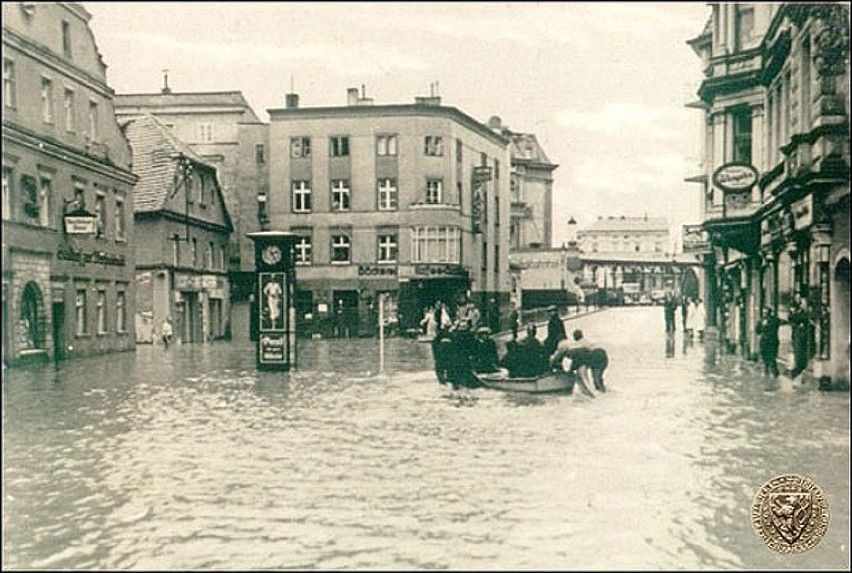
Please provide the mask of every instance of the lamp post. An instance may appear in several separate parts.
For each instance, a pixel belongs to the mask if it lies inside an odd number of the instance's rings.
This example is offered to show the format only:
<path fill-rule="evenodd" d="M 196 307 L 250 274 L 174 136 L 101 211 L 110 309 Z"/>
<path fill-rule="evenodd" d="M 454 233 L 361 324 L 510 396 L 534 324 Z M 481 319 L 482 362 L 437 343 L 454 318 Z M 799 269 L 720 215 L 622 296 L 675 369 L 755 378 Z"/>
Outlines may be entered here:
<path fill-rule="evenodd" d="M 251 310 L 257 314 L 257 344 L 256 351 L 257 369 L 262 370 L 288 370 L 296 365 L 296 327 L 294 298 L 295 288 L 295 259 L 294 246 L 299 236 L 292 233 L 279 231 L 261 231 L 246 234 L 255 243 L 255 295 L 256 303 Z"/>

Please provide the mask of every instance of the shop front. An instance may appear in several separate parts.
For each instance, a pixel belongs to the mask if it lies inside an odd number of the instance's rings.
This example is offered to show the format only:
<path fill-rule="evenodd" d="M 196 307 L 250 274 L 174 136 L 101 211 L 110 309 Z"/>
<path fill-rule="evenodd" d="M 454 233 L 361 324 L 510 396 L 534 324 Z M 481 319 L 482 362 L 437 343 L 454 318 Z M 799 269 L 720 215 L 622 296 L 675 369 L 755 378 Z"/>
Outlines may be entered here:
<path fill-rule="evenodd" d="M 400 288 L 399 303 L 401 332 L 419 331 L 420 325 L 425 309 L 441 302 L 446 305 L 451 316 L 455 316 L 456 309 L 469 300 L 471 282 L 468 271 L 462 266 L 457 264 L 414 264 L 404 269 L 406 275 L 400 279 Z"/>

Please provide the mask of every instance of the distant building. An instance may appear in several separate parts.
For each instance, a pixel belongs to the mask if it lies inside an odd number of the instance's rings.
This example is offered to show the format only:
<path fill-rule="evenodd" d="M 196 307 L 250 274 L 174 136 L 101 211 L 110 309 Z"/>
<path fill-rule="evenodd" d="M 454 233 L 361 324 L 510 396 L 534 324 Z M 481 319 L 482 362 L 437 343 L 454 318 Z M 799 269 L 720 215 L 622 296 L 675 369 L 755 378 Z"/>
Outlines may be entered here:
<path fill-rule="evenodd" d="M 849 7 L 839 3 L 710 3 L 711 15 L 700 35 L 687 42 L 700 59 L 704 75 L 694 107 L 702 112 L 707 130 L 702 136 L 703 150 L 699 173 L 688 179 L 699 184 L 703 203 L 703 226 L 710 243 L 703 256 L 707 276 L 708 322 L 728 347 L 751 359 L 757 356 L 759 340 L 754 331 L 763 308 L 770 307 L 783 321 L 790 318 L 797 294 L 806 300 L 810 325 L 802 327 L 799 347 L 808 363 L 804 372 L 826 386 L 849 386 L 849 188 L 850 166 L 849 143 Z M 793 328 L 784 322 L 780 330 L 779 364 L 788 371 L 797 372 Z"/>
<path fill-rule="evenodd" d="M 106 70 L 89 25 L 91 15 L 78 3 L 19 3 L 3 3 L 3 174 L 2 197 L 3 239 L 3 359 L 6 365 L 45 358 L 56 359 L 135 349 L 133 321 L 135 293 L 133 250 L 133 186 L 137 178 L 131 171 L 130 149 L 114 118 L 112 89 L 106 84 Z M 65 215 L 77 216 L 66 229 Z"/>
<path fill-rule="evenodd" d="M 645 255 L 651 253 L 663 255 L 669 253 L 669 232 L 668 223 L 665 218 L 653 217 L 646 217 L 607 216 L 601 217 L 584 229 L 577 231 L 577 239 L 579 248 L 582 253 L 633 254 Z"/>
<path fill-rule="evenodd" d="M 173 131 L 151 114 L 125 118 L 125 131 L 132 147 L 134 170 L 140 177 L 134 197 L 137 236 L 144 239 L 136 243 L 136 283 L 137 339 L 141 342 L 156 341 L 164 318 L 170 317 L 173 321 L 175 339 L 185 343 L 205 341 L 224 337 L 228 331 L 230 310 L 227 260 L 232 224 L 217 179 L 216 167 L 207 162 L 174 135 Z"/>
<path fill-rule="evenodd" d="M 296 232 L 301 238 L 296 246 L 298 290 L 296 304 L 302 331 L 315 328 L 342 336 L 374 334 L 378 296 L 386 295 L 403 331 L 418 327 L 424 308 L 441 299 L 452 308 L 468 299 L 478 305 L 484 321 L 496 325 L 508 304 L 509 166 L 508 139 L 455 108 L 441 105 L 439 96 L 417 98 L 414 104 L 378 105 L 351 87 L 346 106 L 298 108 L 298 100 L 290 93 L 288 108 L 270 110 L 270 190 L 266 203 L 271 228 Z"/>
<path fill-rule="evenodd" d="M 553 305 L 561 307 L 576 304 L 584 299 L 584 294 L 580 287 L 582 278 L 582 263 L 576 248 L 537 248 L 517 249 L 510 251 L 510 270 L 512 277 L 512 295 L 514 306 L 526 309 L 543 308 Z"/>
<path fill-rule="evenodd" d="M 149 113 L 154 115 L 208 164 L 215 166 L 228 211 L 234 226 L 229 253 L 228 269 L 230 273 L 235 319 L 233 334 L 236 339 L 248 339 L 248 300 L 253 286 L 254 256 L 253 243 L 245 234 L 266 228 L 265 202 L 269 188 L 268 124 L 262 122 L 240 91 L 195 92 L 189 93 L 174 92 L 168 86 L 167 80 L 160 93 L 116 94 L 116 112 L 120 118 Z"/>

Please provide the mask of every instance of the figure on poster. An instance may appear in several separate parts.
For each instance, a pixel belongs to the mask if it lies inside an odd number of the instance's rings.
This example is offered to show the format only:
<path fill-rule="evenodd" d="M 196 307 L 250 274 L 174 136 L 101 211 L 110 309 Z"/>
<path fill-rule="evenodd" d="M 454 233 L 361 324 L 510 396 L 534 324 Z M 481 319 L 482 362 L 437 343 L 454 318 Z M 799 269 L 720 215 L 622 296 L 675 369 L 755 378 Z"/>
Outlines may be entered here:
<path fill-rule="evenodd" d="M 278 281 L 278 275 L 272 274 L 263 288 L 263 292 L 266 303 L 266 314 L 269 321 L 269 328 L 273 329 L 283 327 L 283 324 L 279 324 L 282 318 L 282 304 L 283 290 L 280 279 Z"/>

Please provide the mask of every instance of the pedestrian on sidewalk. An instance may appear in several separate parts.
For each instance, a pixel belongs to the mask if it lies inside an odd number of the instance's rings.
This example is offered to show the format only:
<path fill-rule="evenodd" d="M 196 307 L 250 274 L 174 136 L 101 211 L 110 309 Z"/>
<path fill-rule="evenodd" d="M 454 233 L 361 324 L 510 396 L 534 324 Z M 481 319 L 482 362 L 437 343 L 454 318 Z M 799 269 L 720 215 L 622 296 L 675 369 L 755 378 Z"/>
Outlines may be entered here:
<path fill-rule="evenodd" d="M 761 358 L 764 364 L 764 374 L 771 374 L 776 377 L 779 375 L 777 360 L 779 344 L 779 339 L 778 332 L 781 321 L 775 315 L 772 309 L 768 306 L 763 308 L 763 315 L 756 327 L 756 332 L 760 338 L 759 345 Z"/>
<path fill-rule="evenodd" d="M 173 329 L 172 320 L 170 316 L 166 316 L 163 321 L 161 327 L 161 337 L 165 348 L 168 349 L 169 345 L 172 341 L 173 337 Z"/>

